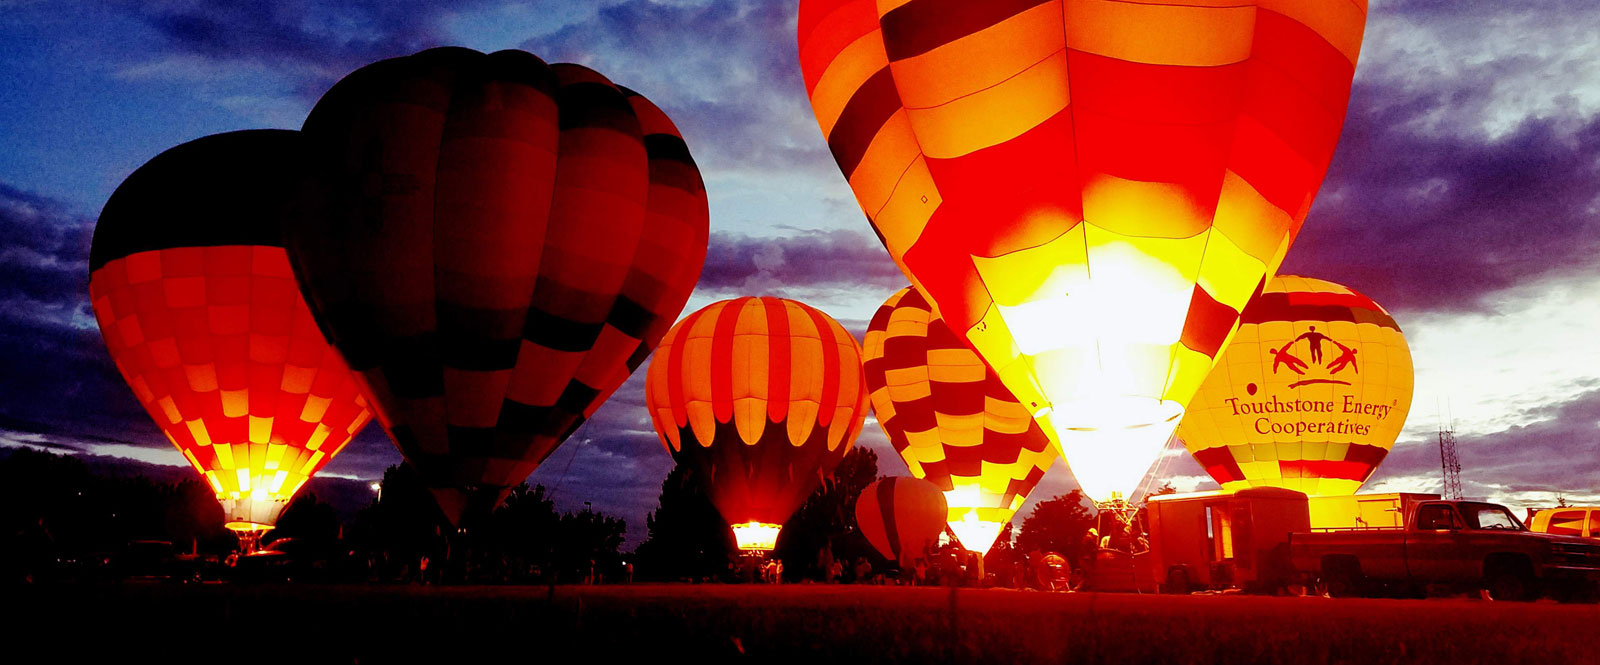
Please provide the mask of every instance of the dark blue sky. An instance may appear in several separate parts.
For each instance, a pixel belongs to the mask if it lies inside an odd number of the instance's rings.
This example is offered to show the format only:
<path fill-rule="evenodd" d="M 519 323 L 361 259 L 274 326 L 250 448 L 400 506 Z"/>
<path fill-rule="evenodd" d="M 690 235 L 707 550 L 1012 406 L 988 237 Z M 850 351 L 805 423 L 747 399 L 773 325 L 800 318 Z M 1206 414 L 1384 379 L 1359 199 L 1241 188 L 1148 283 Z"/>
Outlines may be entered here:
<path fill-rule="evenodd" d="M 484 2 L 268 2 L 0 0 L 0 126 L 7 148 L 0 152 L 0 443 L 182 463 L 137 405 L 106 357 L 85 298 L 87 243 L 101 205 L 124 176 L 161 150 L 206 134 L 252 127 L 295 127 L 330 83 L 364 63 L 437 45 L 527 49 L 548 60 L 582 62 L 651 97 L 677 121 L 706 176 L 712 207 L 712 252 L 691 309 L 733 295 L 780 294 L 819 306 L 859 333 L 873 309 L 904 282 L 877 243 L 827 152 L 806 100 L 796 63 L 793 0 Z M 1418 366 L 1417 393 L 1406 435 L 1369 488 L 1435 490 L 1440 483 L 1431 436 L 1447 403 L 1458 423 L 1468 492 L 1520 504 L 1550 500 L 1554 493 L 1600 501 L 1600 347 L 1591 343 L 1600 321 L 1600 44 L 1600 6 L 1590 0 L 1539 0 L 1511 3 L 1446 0 L 1374 0 L 1346 130 L 1326 185 L 1284 270 L 1350 284 L 1389 307 L 1408 334 Z M 636 376 L 531 479 L 555 488 L 563 509 L 587 502 L 627 518 L 634 543 L 672 461 L 654 440 Z M 371 478 L 399 457 L 375 426 L 329 466 L 327 473 Z M 1207 484 L 1184 453 L 1161 467 L 1183 490 Z M 861 441 L 879 450 L 885 474 L 906 471 L 871 423 Z M 1072 486 L 1060 463 L 1034 496 L 1045 499 Z"/>

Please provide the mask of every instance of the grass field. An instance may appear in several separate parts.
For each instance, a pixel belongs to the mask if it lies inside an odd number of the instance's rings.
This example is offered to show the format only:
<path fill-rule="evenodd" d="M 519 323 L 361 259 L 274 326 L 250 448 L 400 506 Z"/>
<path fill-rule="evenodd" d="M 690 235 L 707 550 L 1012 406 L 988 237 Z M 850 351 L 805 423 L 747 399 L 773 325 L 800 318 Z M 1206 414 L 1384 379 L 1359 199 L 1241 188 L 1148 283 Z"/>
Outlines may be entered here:
<path fill-rule="evenodd" d="M 296 663 L 302 653 L 312 662 L 660 662 L 798 662 L 831 665 L 850 662 L 1132 664 L 1136 663 L 1517 664 L 1600 663 L 1600 607 L 1593 605 L 1517 604 L 1462 600 L 1366 600 L 1224 596 L 1146 596 L 1119 594 L 1058 594 L 1004 590 L 791 585 L 782 586 L 658 585 L 584 587 L 380 587 L 127 584 L 123 585 L 14 588 L 7 605 L 18 613 L 4 624 L 19 638 L 58 645 L 67 662 L 94 654 L 163 654 L 163 660 Z"/>

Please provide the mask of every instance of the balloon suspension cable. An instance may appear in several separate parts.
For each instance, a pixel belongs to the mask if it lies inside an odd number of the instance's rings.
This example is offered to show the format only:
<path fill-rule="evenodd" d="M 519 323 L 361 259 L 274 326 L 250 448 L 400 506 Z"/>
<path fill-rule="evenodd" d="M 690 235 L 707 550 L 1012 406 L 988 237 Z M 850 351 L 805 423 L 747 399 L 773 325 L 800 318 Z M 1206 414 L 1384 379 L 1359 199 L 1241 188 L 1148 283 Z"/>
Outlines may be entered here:
<path fill-rule="evenodd" d="M 575 444 L 569 446 L 572 450 L 562 472 L 555 482 L 546 498 L 552 501 L 566 478 L 572 464 L 579 452 L 579 448 L 588 443 L 587 439 L 578 438 L 578 434 L 582 432 L 588 423 L 586 422 L 570 435 L 568 440 L 577 439 L 571 443 Z"/>
<path fill-rule="evenodd" d="M 236 530 L 235 532 L 239 543 L 239 553 L 241 556 L 251 554 L 260 550 L 262 536 L 266 533 L 265 529 Z"/>
<path fill-rule="evenodd" d="M 1178 440 L 1176 436 L 1170 437 L 1163 447 L 1152 468 L 1141 481 L 1132 494 L 1135 499 L 1134 503 L 1143 505 L 1157 488 L 1156 484 L 1166 478 L 1174 456 L 1169 454 Z"/>

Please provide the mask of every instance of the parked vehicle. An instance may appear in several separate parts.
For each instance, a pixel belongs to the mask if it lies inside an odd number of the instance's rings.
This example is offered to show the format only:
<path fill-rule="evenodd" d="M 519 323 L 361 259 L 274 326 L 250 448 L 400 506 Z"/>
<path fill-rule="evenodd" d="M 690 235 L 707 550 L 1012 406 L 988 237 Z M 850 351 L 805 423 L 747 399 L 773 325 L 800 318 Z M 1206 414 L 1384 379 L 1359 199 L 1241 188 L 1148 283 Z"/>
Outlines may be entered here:
<path fill-rule="evenodd" d="M 1150 533 L 1150 551 L 1144 562 L 1149 574 L 1165 593 L 1188 593 L 1193 590 L 1232 588 L 1266 591 L 1273 590 L 1291 576 L 1285 555 L 1289 533 L 1310 531 L 1307 496 L 1294 490 L 1263 487 L 1230 492 L 1218 491 L 1152 497 L 1146 506 Z"/>
<path fill-rule="evenodd" d="M 1352 528 L 1400 528 L 1404 526 L 1404 518 L 1418 502 L 1441 499 L 1439 494 L 1411 493 L 1375 493 L 1308 497 L 1308 503 L 1311 529 Z"/>
<path fill-rule="evenodd" d="M 1592 600 L 1600 574 L 1600 544 L 1578 537 L 1529 532 L 1506 507 L 1486 502 L 1433 500 L 1412 503 L 1402 527 L 1329 529 L 1289 534 L 1289 554 L 1292 567 L 1327 590 L 1330 595 L 1363 595 L 1387 589 L 1415 590 L 1438 586 L 1461 590 L 1481 589 L 1489 599 L 1531 600 L 1546 594 L 1565 600 Z"/>
<path fill-rule="evenodd" d="M 1529 519 L 1529 529 L 1536 532 L 1592 538 L 1600 538 L 1600 507 L 1579 507 L 1573 506 L 1544 509 L 1534 512 Z"/>

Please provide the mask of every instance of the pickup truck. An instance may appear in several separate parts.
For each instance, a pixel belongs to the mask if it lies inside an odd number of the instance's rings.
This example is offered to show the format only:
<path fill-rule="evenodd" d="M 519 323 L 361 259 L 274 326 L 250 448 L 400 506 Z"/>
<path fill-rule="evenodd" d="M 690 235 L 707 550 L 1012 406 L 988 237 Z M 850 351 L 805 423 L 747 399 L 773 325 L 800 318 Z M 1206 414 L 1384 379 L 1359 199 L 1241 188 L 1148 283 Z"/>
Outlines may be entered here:
<path fill-rule="evenodd" d="M 1289 534 L 1288 552 L 1292 568 L 1333 595 L 1364 595 L 1384 587 L 1418 589 L 1439 586 L 1481 591 L 1485 599 L 1530 601 L 1547 594 L 1565 601 L 1593 601 L 1600 578 L 1600 544 L 1585 538 L 1537 533 L 1527 530 L 1503 505 L 1471 501 L 1423 501 L 1411 505 L 1400 528 L 1333 529 Z"/>

